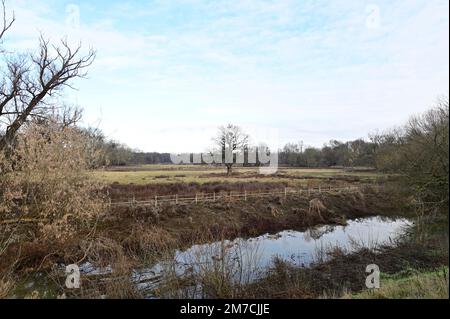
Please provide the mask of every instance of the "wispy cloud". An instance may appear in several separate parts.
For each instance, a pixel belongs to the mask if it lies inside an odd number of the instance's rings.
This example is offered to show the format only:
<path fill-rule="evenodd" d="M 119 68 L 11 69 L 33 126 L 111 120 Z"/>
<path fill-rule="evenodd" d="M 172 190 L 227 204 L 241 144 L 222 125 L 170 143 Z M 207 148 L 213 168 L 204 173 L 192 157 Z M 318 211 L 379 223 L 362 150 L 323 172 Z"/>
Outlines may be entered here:
<path fill-rule="evenodd" d="M 200 150 L 207 146 L 205 138 L 189 138 L 188 128 L 210 128 L 225 122 L 234 122 L 240 125 L 279 128 L 281 142 L 303 139 L 306 143 L 318 145 L 332 138 L 363 138 L 369 131 L 390 126 L 406 119 L 409 114 L 426 109 L 439 94 L 448 94 L 449 76 L 449 37 L 448 0 L 373 1 L 377 12 L 364 1 L 335 0 L 323 1 L 224 1 L 103 1 L 97 2 L 73 1 L 79 11 L 79 26 L 67 23 L 70 12 L 68 4 L 57 1 L 38 1 L 22 0 L 11 3 L 16 11 L 17 20 L 8 42 L 11 47 L 26 49 L 36 47 L 38 31 L 55 40 L 63 36 L 96 48 L 99 54 L 87 80 L 77 83 L 80 90 L 69 95 L 86 109 L 87 122 L 94 121 L 101 113 L 105 130 L 128 144 L 148 150 L 179 150 L 184 147 Z M 167 142 L 167 135 L 162 133 L 164 128 L 182 126 L 188 130 Z M 375 13 L 376 25 L 368 24 Z M 139 135 L 129 127 L 139 128 Z"/>

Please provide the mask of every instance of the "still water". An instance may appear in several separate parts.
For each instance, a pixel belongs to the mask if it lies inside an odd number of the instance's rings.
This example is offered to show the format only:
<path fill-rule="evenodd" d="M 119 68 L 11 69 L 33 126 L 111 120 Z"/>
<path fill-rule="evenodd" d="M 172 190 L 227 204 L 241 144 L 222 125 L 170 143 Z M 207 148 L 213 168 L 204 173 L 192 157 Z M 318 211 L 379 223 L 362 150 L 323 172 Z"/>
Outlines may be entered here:
<path fill-rule="evenodd" d="M 334 247 L 338 247 L 349 253 L 363 247 L 372 248 L 381 245 L 392 245 L 404 232 L 405 228 L 413 224 L 406 219 L 390 219 L 378 217 L 371 217 L 348 221 L 346 226 L 322 226 L 302 231 L 285 230 L 275 234 L 267 234 L 257 237 L 245 239 L 241 238 L 229 241 L 223 241 L 200 245 L 195 245 L 186 250 L 175 252 L 173 258 L 161 261 L 151 268 L 136 270 L 133 275 L 133 279 L 142 289 L 150 289 L 160 283 L 169 274 L 179 276 L 184 276 L 195 273 L 218 272 L 240 282 L 250 282 L 261 276 L 273 263 L 275 257 L 288 261 L 293 264 L 306 267 L 315 261 L 323 261 L 330 257 L 325 252 Z"/>

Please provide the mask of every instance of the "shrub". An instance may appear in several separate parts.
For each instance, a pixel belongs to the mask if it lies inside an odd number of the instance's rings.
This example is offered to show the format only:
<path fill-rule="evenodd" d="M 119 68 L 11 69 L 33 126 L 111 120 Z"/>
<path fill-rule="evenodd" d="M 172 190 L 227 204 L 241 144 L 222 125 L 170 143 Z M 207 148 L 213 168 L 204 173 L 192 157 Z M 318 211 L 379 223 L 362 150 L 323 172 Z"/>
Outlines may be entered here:
<path fill-rule="evenodd" d="M 1 171 L 0 188 L 0 227 L 3 227 L 2 231 L 9 227 L 9 231 L 13 231 L 11 224 L 16 231 L 19 224 L 25 223 L 30 226 L 27 237 L 32 240 L 37 238 L 53 240 L 60 240 L 68 237 L 87 225 L 99 215 L 105 209 L 105 202 L 102 195 L 99 191 L 100 185 L 88 176 L 88 170 L 92 154 L 87 155 L 87 148 L 85 138 L 75 126 L 63 126 L 53 118 L 44 122 L 35 122 L 28 124 L 24 130 L 18 135 L 12 147 L 0 154 L 0 167 Z"/>

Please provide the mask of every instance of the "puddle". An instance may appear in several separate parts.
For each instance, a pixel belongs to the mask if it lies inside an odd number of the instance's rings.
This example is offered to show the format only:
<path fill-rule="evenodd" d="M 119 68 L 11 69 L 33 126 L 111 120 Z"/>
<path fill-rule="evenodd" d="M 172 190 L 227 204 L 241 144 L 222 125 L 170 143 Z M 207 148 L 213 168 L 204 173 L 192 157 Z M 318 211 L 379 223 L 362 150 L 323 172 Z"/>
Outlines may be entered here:
<path fill-rule="evenodd" d="M 389 219 L 378 217 L 372 217 L 348 221 L 347 226 L 324 226 L 313 228 L 303 232 L 288 230 L 273 234 L 266 234 L 258 237 L 246 239 L 239 238 L 231 241 L 216 242 L 202 245 L 195 245 L 184 251 L 176 251 L 173 259 L 161 261 L 151 268 L 133 272 L 132 280 L 142 289 L 149 290 L 159 285 L 167 274 L 179 276 L 188 276 L 189 274 L 207 272 L 219 273 L 241 283 L 247 283 L 260 277 L 268 267 L 272 266 L 275 257 L 289 261 L 294 264 L 307 267 L 315 260 L 320 257 L 324 260 L 327 256 L 319 253 L 328 248 L 339 246 L 349 252 L 362 247 L 372 248 L 381 244 L 387 245 L 391 244 L 404 233 L 404 228 L 413 224 L 406 219 Z"/>
<path fill-rule="evenodd" d="M 240 238 L 233 240 L 193 246 L 186 250 L 177 250 L 171 259 L 158 262 L 153 267 L 142 269 L 135 269 L 132 274 L 131 279 L 144 294 L 148 298 L 154 298 L 154 288 L 159 288 L 166 279 L 175 277 L 182 278 L 187 278 L 191 275 L 211 274 L 220 276 L 237 283 L 246 284 L 264 276 L 273 263 L 275 257 L 286 260 L 295 265 L 307 267 L 319 258 L 325 260 L 330 257 L 322 253 L 328 248 L 339 246 L 349 252 L 362 247 L 370 248 L 382 244 L 387 245 L 392 244 L 403 234 L 406 227 L 411 226 L 412 222 L 406 219 L 393 219 L 378 217 L 350 220 L 346 226 L 332 226 L 328 225 L 312 228 L 305 231 L 286 230 L 275 234 L 269 234 L 247 239 Z M 40 290 L 40 296 L 51 298 L 57 296 L 50 290 L 47 282 L 41 283 L 40 278 L 33 278 L 23 284 L 21 288 L 14 294 L 13 298 L 22 297 L 32 290 Z M 108 280 L 108 275 L 113 272 L 111 267 L 97 267 L 91 263 L 87 262 L 79 266 L 81 273 L 86 276 L 105 275 L 101 280 Z M 183 289 L 191 290 L 190 297 L 201 297 L 203 287 L 198 283 L 192 283 Z"/>

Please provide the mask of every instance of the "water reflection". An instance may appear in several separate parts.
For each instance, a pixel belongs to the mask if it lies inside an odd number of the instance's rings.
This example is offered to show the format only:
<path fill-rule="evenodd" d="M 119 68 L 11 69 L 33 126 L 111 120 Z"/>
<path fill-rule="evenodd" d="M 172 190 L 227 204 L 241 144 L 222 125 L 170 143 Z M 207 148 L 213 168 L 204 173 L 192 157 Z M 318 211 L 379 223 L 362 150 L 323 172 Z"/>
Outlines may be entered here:
<path fill-rule="evenodd" d="M 317 256 L 318 251 L 323 253 L 327 248 L 338 247 L 349 252 L 362 247 L 372 248 L 378 245 L 384 245 L 392 243 L 403 233 L 403 229 L 413 223 L 405 219 L 389 219 L 377 217 L 350 220 L 346 226 L 322 226 L 310 229 L 304 232 L 288 230 L 273 234 L 266 234 L 258 237 L 246 239 L 239 238 L 231 241 L 224 241 L 201 245 L 195 245 L 184 251 L 176 251 L 174 259 L 160 262 L 150 269 L 141 270 L 134 273 L 133 279 L 138 282 L 141 288 L 147 289 L 159 283 L 166 276 L 185 276 L 196 273 L 204 273 L 219 274 L 229 279 L 243 283 L 249 282 L 259 277 L 272 264 L 274 256 L 298 265 L 307 266 L 311 264 Z"/>

